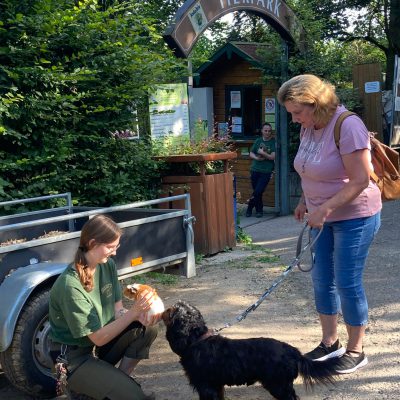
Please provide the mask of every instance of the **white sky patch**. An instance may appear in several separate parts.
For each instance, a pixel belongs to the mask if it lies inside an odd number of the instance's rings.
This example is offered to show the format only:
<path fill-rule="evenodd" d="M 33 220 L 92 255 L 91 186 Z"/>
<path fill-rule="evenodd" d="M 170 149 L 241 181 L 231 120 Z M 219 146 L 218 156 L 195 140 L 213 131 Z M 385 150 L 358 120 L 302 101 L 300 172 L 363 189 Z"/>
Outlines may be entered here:
<path fill-rule="evenodd" d="M 367 9 L 365 8 L 360 9 L 362 10 L 345 10 L 344 15 L 348 18 L 349 22 L 349 27 L 345 30 L 349 33 L 352 33 L 354 30 L 355 23 L 358 18 L 359 17 L 360 17 L 364 18 L 367 13 Z"/>
<path fill-rule="evenodd" d="M 232 23 L 233 21 L 234 13 L 232 12 L 230 13 L 229 13 L 223 16 L 221 19 L 222 22 Z"/>
<path fill-rule="evenodd" d="M 219 19 L 218 20 L 218 21 L 229 24 L 232 24 L 233 22 L 234 13 L 232 12 L 225 15 Z M 204 34 L 207 38 L 211 40 L 212 38 L 211 34 L 210 29 L 206 29 L 206 30 L 204 33 Z"/>

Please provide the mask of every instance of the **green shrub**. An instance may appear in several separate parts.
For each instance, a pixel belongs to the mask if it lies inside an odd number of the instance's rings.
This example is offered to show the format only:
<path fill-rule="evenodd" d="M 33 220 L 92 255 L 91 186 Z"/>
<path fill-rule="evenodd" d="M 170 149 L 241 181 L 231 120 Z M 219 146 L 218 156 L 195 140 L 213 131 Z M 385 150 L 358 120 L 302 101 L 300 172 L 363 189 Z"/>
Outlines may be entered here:
<path fill-rule="evenodd" d="M 20 2 L 6 1 L 0 3 L 0 201 L 71 191 L 75 203 L 91 205 L 107 205 L 151 198 L 155 196 L 158 184 L 158 165 L 152 158 L 152 147 L 145 139 L 148 135 L 147 91 L 160 82 L 174 81 L 184 70 L 183 64 L 168 50 L 156 28 L 155 22 L 138 12 L 137 5 L 126 2 L 110 2 L 111 6 L 100 9 L 96 0 L 82 2 L 64 1 L 25 1 Z M 141 139 L 137 141 L 114 138 L 110 133 L 119 130 L 135 130 L 137 123 L 141 126 Z"/>

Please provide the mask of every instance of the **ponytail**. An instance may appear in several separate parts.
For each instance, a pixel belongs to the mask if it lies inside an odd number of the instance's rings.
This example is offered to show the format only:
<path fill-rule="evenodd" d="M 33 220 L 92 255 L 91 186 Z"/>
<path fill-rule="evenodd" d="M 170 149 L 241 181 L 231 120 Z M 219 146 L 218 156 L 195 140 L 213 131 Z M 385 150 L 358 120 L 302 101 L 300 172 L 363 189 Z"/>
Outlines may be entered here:
<path fill-rule="evenodd" d="M 74 264 L 79 277 L 81 283 L 85 290 L 89 292 L 93 290 L 94 284 L 93 280 L 94 272 L 88 268 L 87 261 L 85 255 L 84 247 L 80 245 L 75 255 Z"/>

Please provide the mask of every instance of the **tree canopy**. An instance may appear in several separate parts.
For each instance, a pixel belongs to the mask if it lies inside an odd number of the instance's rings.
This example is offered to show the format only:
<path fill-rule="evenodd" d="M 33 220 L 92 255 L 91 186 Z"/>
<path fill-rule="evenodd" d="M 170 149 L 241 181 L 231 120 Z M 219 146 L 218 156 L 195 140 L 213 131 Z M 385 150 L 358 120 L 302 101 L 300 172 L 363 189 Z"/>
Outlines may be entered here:
<path fill-rule="evenodd" d="M 386 59 L 386 89 L 391 89 L 393 82 L 394 60 L 395 54 L 400 55 L 400 2 L 396 0 L 339 0 L 335 1 L 327 0 L 293 0 L 293 5 L 299 14 L 303 8 L 309 8 L 321 24 L 321 38 L 325 40 L 334 39 L 344 43 L 356 43 L 357 46 L 364 46 L 364 56 L 369 53 L 374 53 L 374 56 L 379 57 L 376 50 L 383 52 Z M 362 41 L 363 45 L 357 44 Z"/>

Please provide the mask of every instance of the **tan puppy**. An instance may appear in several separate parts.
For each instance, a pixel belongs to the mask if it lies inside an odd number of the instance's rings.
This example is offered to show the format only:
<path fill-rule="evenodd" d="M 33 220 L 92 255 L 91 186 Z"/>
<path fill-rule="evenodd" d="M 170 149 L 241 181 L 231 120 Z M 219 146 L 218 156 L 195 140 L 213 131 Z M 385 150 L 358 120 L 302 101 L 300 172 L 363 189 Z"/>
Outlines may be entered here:
<path fill-rule="evenodd" d="M 165 308 L 163 302 L 157 293 L 155 289 L 147 285 L 141 284 L 131 284 L 133 285 L 128 285 L 124 288 L 123 293 L 126 298 L 136 301 L 138 299 L 140 299 L 144 291 L 149 291 L 153 293 L 153 302 L 146 316 L 146 322 L 149 323 L 151 322 L 153 316 L 160 315 L 164 312 Z"/>

